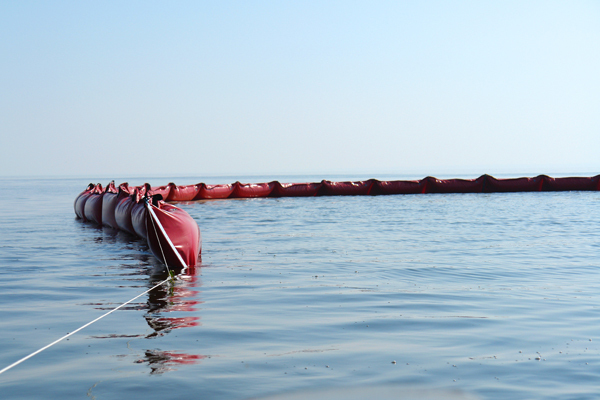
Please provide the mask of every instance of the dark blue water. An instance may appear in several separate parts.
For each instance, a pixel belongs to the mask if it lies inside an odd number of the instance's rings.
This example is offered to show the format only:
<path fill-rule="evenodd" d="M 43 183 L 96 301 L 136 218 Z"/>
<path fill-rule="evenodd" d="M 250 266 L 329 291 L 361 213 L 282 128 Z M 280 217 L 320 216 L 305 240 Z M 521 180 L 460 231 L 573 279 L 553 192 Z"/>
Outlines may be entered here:
<path fill-rule="evenodd" d="M 51 399 L 61 398 L 240 399 L 305 390 L 357 388 L 356 392 L 392 386 L 400 398 L 424 390 L 459 391 L 462 395 L 488 399 L 525 398 L 529 399 L 598 398 L 600 382 L 600 193 L 569 192 L 561 193 L 467 194 L 229 200 L 181 204 L 197 221 L 203 233 L 203 265 L 171 285 L 155 291 L 0 376 L 2 398 Z M 76 221 L 71 203 L 88 182 L 81 180 L 2 180 L 0 199 L 0 369 L 148 289 L 163 276 L 162 266 L 151 256 L 145 244 L 121 233 Z M 151 180 L 152 185 L 164 184 L 167 180 Z M 175 181 L 187 185 L 199 180 Z"/>

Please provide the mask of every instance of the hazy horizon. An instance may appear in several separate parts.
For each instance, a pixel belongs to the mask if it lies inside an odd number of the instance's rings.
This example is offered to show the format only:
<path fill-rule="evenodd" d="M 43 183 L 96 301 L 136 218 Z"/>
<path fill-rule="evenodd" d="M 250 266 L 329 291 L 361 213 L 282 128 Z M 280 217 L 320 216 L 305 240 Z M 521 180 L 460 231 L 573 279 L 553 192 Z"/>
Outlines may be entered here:
<path fill-rule="evenodd" d="M 91 178 L 110 176 L 224 176 L 370 175 L 459 176 L 541 174 L 600 173 L 600 161 L 596 153 L 600 143 L 600 3 L 591 1 L 423 2 L 273 2 L 114 2 L 92 3 L 31 1 L 0 3 L 0 111 L 0 176 L 83 176 Z"/>

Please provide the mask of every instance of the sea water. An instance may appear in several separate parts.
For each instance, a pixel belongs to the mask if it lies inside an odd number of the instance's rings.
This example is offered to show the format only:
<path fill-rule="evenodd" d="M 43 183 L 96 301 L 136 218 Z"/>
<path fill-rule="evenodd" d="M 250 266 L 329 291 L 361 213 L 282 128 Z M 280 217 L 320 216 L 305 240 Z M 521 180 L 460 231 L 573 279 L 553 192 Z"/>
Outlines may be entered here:
<path fill-rule="evenodd" d="M 107 399 L 246 399 L 276 395 L 300 398 L 322 391 L 329 398 L 365 398 L 386 389 L 397 398 L 424 398 L 433 392 L 442 397 L 493 399 L 598 398 L 600 387 L 600 192 L 566 192 L 558 193 L 456 194 L 243 199 L 179 204 L 200 224 L 203 240 L 202 264 L 172 283 L 159 288 L 1 375 L 1 398 L 37 399 L 78 398 Z M 125 234 L 76 220 L 72 203 L 88 182 L 80 179 L 1 179 L 0 196 L 0 369 L 140 294 L 165 277 L 164 266 L 151 255 L 144 243 Z M 203 180 L 178 179 L 177 184 L 188 184 Z M 153 179 L 151 185 L 166 184 L 164 180 Z"/>

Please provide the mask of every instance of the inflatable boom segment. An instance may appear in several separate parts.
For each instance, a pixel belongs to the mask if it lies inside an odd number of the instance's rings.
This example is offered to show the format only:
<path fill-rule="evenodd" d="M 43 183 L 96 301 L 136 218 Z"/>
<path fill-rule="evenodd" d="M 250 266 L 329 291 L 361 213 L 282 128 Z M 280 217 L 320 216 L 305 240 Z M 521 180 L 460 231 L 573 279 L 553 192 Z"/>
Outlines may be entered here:
<path fill-rule="evenodd" d="M 162 200 L 161 189 L 155 191 L 147 184 L 137 187 L 129 187 L 127 183 L 120 184 L 118 190 L 112 181 L 103 191 L 101 184 L 95 185 L 91 184 L 81 193 L 77 197 L 74 203 L 75 212 L 78 218 L 98 224 L 121 230 L 146 241 L 153 254 L 170 268 L 174 268 L 178 270 L 196 266 L 199 260 L 201 251 L 201 237 L 200 230 L 197 224 L 187 212 Z"/>
<path fill-rule="evenodd" d="M 196 201 L 201 200 L 242 198 L 277 197 L 339 196 L 350 195 L 384 195 L 442 193 L 488 193 L 509 192 L 600 191 L 600 176 L 555 178 L 544 175 L 528 178 L 497 179 L 489 175 L 483 175 L 475 179 L 438 179 L 434 177 L 426 177 L 420 180 L 381 181 L 374 179 L 359 181 L 334 182 L 326 180 L 310 183 L 281 183 L 277 181 L 247 184 L 236 182 L 232 184 L 210 185 L 203 183 L 181 186 L 170 183 L 164 186 L 152 187 L 148 184 L 131 188 L 126 182 L 116 187 L 113 181 L 103 188 L 101 184 L 91 184 L 75 198 L 74 209 L 78 218 L 124 231 L 146 240 L 150 249 L 157 258 L 171 267 L 183 268 L 195 266 L 199 261 L 201 250 L 201 236 L 199 226 L 188 213 L 168 202 Z"/>
<path fill-rule="evenodd" d="M 420 180 L 409 180 L 381 181 L 374 179 L 359 181 L 336 182 L 326 180 L 310 183 L 281 183 L 277 181 L 248 184 L 237 182 L 231 184 L 211 185 L 201 183 L 184 186 L 178 186 L 173 183 L 152 189 L 156 193 L 160 193 L 167 202 L 195 201 L 200 200 L 238 198 L 273 197 L 337 196 L 342 195 L 383 195 L 406 194 L 443 193 L 479 193 L 553 191 L 599 191 L 600 175 L 589 177 L 576 177 L 554 178 L 544 175 L 533 177 L 498 179 L 488 175 L 483 175 L 475 179 L 438 179 L 434 177 L 426 177 Z"/>

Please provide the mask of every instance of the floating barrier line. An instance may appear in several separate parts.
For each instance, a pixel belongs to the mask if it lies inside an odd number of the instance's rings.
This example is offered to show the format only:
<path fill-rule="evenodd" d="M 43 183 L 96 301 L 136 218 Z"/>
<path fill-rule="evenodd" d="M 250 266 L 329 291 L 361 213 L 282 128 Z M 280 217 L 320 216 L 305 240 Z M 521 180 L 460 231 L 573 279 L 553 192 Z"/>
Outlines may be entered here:
<path fill-rule="evenodd" d="M 277 197 L 301 197 L 359 195 L 389 195 L 439 193 L 482 193 L 527 192 L 584 191 L 600 191 L 600 175 L 588 177 L 561 177 L 555 178 L 545 175 L 530 177 L 499 179 L 487 174 L 474 179 L 440 179 L 430 176 L 416 180 L 398 180 L 382 181 L 375 179 L 355 181 L 335 181 L 323 180 L 319 182 L 297 183 L 283 183 L 276 181 L 257 183 L 242 183 L 238 181 L 230 184 L 209 184 L 201 183 L 186 185 L 177 185 L 173 183 L 152 187 L 148 184 L 138 187 L 118 186 L 130 194 L 137 190 L 145 190 L 152 195 L 161 195 L 166 202 L 183 202 L 216 199 Z M 96 197 L 100 196 L 103 191 L 101 185 L 90 185 L 86 191 Z M 86 216 L 81 205 L 80 210 L 75 212 L 82 218 Z M 116 188 L 111 188 L 112 192 L 117 193 Z"/>
<path fill-rule="evenodd" d="M 164 186 L 152 186 L 147 183 L 140 186 L 130 186 L 125 182 L 117 186 L 112 180 L 105 188 L 100 184 L 91 184 L 75 198 L 74 211 L 79 219 L 121 230 L 146 240 L 152 253 L 160 260 L 168 261 L 171 266 L 193 267 L 199 262 L 201 250 L 201 234 L 197 222 L 184 210 L 170 203 L 220 199 L 235 199 L 272 197 L 277 198 L 289 197 L 401 195 L 433 193 L 485 193 L 530 192 L 591 191 L 600 191 L 600 175 L 588 177 L 561 177 L 555 178 L 545 175 L 530 177 L 500 179 L 486 174 L 474 179 L 439 179 L 429 176 L 419 180 L 398 180 L 382 181 L 375 179 L 336 182 L 327 180 L 303 183 L 283 183 L 276 181 L 257 183 L 208 184 L 202 183 L 181 186 L 170 183 Z M 148 229 L 157 229 L 161 239 L 148 238 Z M 166 232 L 171 239 L 162 238 Z M 152 224 L 148 220 L 151 216 Z"/>
<path fill-rule="evenodd" d="M 171 276 L 156 285 L 124 303 L 95 319 L 89 322 L 84 325 L 49 344 L 26 356 L 17 361 L 10 365 L 0 370 L 0 374 L 1 374 L 9 370 L 23 362 L 67 338 L 71 336 L 94 323 L 116 311 L 135 300 L 144 295 L 164 284 L 171 280 Z"/>

